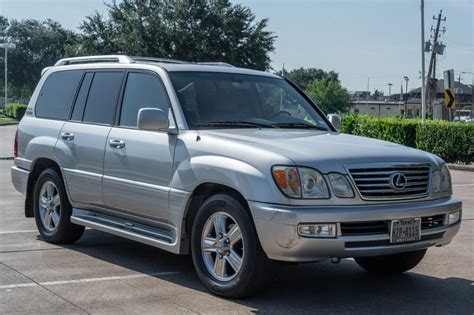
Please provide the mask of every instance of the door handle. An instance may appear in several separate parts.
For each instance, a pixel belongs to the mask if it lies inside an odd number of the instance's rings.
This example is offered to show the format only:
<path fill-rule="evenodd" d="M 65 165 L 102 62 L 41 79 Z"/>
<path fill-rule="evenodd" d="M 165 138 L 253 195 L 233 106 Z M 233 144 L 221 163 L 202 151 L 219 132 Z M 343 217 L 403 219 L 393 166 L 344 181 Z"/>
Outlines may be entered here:
<path fill-rule="evenodd" d="M 74 139 L 74 134 L 72 133 L 67 132 L 64 132 L 61 134 L 61 138 L 66 141 L 70 141 Z"/>
<path fill-rule="evenodd" d="M 121 140 L 110 140 L 109 143 L 110 147 L 120 149 L 125 147 L 125 142 Z"/>

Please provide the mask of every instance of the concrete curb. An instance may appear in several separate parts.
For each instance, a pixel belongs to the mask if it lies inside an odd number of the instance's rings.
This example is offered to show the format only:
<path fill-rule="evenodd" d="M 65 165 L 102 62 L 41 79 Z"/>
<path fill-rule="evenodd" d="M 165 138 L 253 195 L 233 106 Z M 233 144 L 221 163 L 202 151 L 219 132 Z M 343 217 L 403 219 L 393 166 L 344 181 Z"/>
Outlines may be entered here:
<path fill-rule="evenodd" d="M 474 165 L 472 164 L 467 165 L 459 164 L 448 164 L 449 169 L 453 170 L 457 170 L 464 171 L 474 172 Z"/>
<path fill-rule="evenodd" d="M 18 122 L 13 122 L 15 123 L 0 123 L 0 127 L 3 126 L 18 125 Z"/>

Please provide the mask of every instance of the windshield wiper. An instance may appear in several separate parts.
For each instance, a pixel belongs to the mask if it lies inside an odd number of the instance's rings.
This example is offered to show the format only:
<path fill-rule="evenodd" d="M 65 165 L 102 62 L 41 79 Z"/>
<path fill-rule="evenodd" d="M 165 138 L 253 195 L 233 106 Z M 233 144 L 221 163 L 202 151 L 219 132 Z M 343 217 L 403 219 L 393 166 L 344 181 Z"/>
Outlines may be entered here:
<path fill-rule="evenodd" d="M 284 128 L 305 129 L 314 129 L 324 131 L 331 131 L 327 129 L 329 128 L 303 123 L 283 122 L 281 123 L 274 123 L 273 125 L 278 127 L 280 128 Z"/>
<path fill-rule="evenodd" d="M 259 123 L 247 121 L 237 120 L 230 120 L 228 121 L 214 121 L 198 124 L 198 126 L 203 127 L 245 127 L 249 128 L 253 127 L 266 128 L 277 128 L 275 125 L 271 124 Z"/>

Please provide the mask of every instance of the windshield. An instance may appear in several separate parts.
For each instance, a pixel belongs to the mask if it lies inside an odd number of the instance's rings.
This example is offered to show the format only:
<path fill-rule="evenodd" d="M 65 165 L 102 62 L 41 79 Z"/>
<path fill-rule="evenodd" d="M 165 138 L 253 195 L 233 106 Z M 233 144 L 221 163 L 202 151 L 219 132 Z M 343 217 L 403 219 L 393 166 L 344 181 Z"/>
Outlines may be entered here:
<path fill-rule="evenodd" d="M 186 119 L 190 129 L 231 128 L 287 128 L 331 130 L 318 112 L 302 95 L 283 79 L 251 75 L 208 72 L 171 72 L 170 75 Z"/>

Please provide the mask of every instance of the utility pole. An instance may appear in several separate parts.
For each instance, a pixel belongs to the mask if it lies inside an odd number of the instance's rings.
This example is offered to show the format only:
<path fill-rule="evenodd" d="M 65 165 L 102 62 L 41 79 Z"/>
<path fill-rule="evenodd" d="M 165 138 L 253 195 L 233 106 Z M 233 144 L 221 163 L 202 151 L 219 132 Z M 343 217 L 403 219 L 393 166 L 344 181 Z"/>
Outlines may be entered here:
<path fill-rule="evenodd" d="M 422 87 L 421 91 L 422 113 L 422 123 L 425 124 L 426 122 L 426 93 L 425 87 L 426 89 L 425 82 L 425 43 L 424 22 L 424 0 L 419 0 L 421 1 L 420 5 L 421 17 L 421 64 Z"/>
<path fill-rule="evenodd" d="M 440 27 L 442 21 L 446 21 L 446 17 L 442 18 L 442 9 L 437 17 L 433 15 L 433 20 L 437 21 L 435 29 L 431 28 L 431 31 L 434 31 L 434 35 L 432 36 L 433 40 L 433 44 L 431 47 L 431 54 L 430 61 L 427 78 L 427 96 L 429 100 L 428 104 L 431 111 L 433 110 L 433 103 L 436 93 L 437 88 L 436 71 L 436 54 L 443 54 L 443 49 L 444 45 L 437 42 L 440 36 Z M 445 33 L 446 29 L 444 27 L 441 32 Z M 427 47 L 429 48 L 430 46 L 428 43 Z"/>
<path fill-rule="evenodd" d="M 389 100 L 391 96 L 391 88 L 393 84 L 392 83 L 388 83 L 389 91 Z"/>

